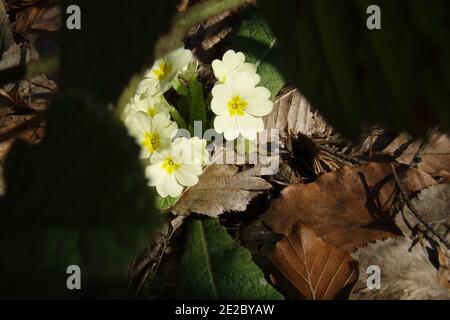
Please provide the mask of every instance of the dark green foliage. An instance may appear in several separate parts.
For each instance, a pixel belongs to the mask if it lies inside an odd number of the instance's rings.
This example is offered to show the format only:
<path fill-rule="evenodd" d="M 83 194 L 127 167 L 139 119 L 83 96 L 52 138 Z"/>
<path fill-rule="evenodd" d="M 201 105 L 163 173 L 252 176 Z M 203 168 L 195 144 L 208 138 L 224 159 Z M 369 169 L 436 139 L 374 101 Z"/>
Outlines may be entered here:
<path fill-rule="evenodd" d="M 278 39 L 281 52 L 284 73 L 290 81 L 294 82 L 306 96 L 335 127 L 347 135 L 356 136 L 364 124 L 380 124 L 396 130 L 407 130 L 418 135 L 438 124 L 445 130 L 450 129 L 450 112 L 447 104 L 450 99 L 450 65 L 449 61 L 450 45 L 448 38 L 450 26 L 446 20 L 450 11 L 450 3 L 444 0 L 424 1 L 352 0 L 338 0 L 331 3 L 325 0 L 285 1 L 264 0 L 259 3 L 265 16 Z M 369 30 L 366 26 L 366 8 L 373 3 L 381 7 L 382 30 Z"/>
<path fill-rule="evenodd" d="M 47 296 L 55 297 L 123 295 L 127 266 L 138 252 L 150 242 L 152 231 L 161 219 L 153 206 L 152 200 L 138 155 L 138 148 L 128 136 L 124 127 L 103 106 L 74 97 L 59 97 L 53 102 L 48 115 L 47 135 L 43 144 L 37 147 L 29 146 L 22 142 L 16 143 L 8 156 L 6 166 L 7 194 L 1 199 L 0 208 L 2 230 L 0 234 L 0 248 L 2 255 L 0 270 L 2 277 L 0 284 L 0 296 L 15 296 L 41 298 Z M 82 272 L 82 291 L 69 292 L 66 288 L 66 267 L 72 264 L 80 265 Z"/>
<path fill-rule="evenodd" d="M 231 238 L 217 219 L 191 219 L 186 245 L 186 248 L 180 263 L 180 280 L 178 290 L 178 296 L 185 299 L 282 299 L 282 295 L 277 292 L 265 279 L 263 273 L 252 260 L 250 252 L 242 247 Z"/>
<path fill-rule="evenodd" d="M 192 79 L 188 81 L 189 94 L 190 102 L 190 124 L 193 125 L 195 121 L 201 121 L 204 127 L 207 122 L 206 113 L 205 103 L 202 83 L 196 79 Z M 203 128 L 204 131 L 207 128 Z"/>
<path fill-rule="evenodd" d="M 280 54 L 278 49 L 276 40 L 266 22 L 257 14 L 250 14 L 244 21 L 239 31 L 231 40 L 231 47 L 236 51 L 241 51 L 245 53 L 246 57 L 246 62 L 255 63 L 258 67 L 257 71 L 261 78 L 261 82 L 257 85 L 267 87 L 272 92 L 272 99 L 276 96 L 285 83 L 283 75 L 279 72 L 280 64 Z"/>
<path fill-rule="evenodd" d="M 0 234 L 0 249 L 2 253 L 0 297 L 24 297 L 33 298 L 56 297 L 113 297 L 124 296 L 127 267 L 140 250 L 151 241 L 152 232 L 161 219 L 153 204 L 153 197 L 146 182 L 138 155 L 138 148 L 107 105 L 116 101 L 132 76 L 152 61 L 152 50 L 158 35 L 167 29 L 174 11 L 174 1 L 146 2 L 88 1 L 84 0 L 68 1 L 62 0 L 63 13 L 68 5 L 77 4 L 81 9 L 81 30 L 61 29 L 60 68 L 61 94 L 52 102 L 48 112 L 46 136 L 43 144 L 35 148 L 18 141 L 13 147 L 7 159 L 5 171 L 8 192 L 0 201 L 0 214 L 2 230 Z M 66 287 L 66 268 L 71 264 L 79 265 L 82 273 L 82 291 L 69 291 Z"/>
<path fill-rule="evenodd" d="M 134 73 L 141 71 L 144 66 L 152 63 L 154 45 L 158 37 L 164 32 L 168 31 L 172 16 L 175 12 L 175 0 L 153 1 L 136 1 L 74 0 L 61 0 L 64 13 L 68 5 L 78 5 L 81 9 L 81 30 L 69 30 L 63 27 L 61 37 L 61 87 L 70 88 L 85 92 L 90 92 L 103 102 L 115 102 Z"/>

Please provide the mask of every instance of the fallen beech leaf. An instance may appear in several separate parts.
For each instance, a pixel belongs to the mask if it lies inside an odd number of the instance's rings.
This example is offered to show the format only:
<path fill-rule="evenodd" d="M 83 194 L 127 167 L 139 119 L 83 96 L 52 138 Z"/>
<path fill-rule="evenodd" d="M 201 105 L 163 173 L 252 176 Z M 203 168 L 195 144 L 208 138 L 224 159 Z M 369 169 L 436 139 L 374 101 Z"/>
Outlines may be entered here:
<path fill-rule="evenodd" d="M 356 264 L 348 253 L 328 244 L 323 241 L 310 229 L 300 224 L 298 224 L 290 235 L 286 236 L 276 244 L 274 251 L 269 258 L 278 270 L 279 276 L 273 275 L 272 276 L 280 286 L 285 288 L 292 294 L 291 298 L 299 298 L 311 300 L 329 300 L 338 296 L 341 298 L 347 298 L 358 278 L 358 269 Z"/>
<path fill-rule="evenodd" d="M 238 173 L 238 167 L 230 165 L 223 165 L 213 164 L 206 169 L 200 177 L 198 184 L 186 190 L 177 203 L 169 210 L 175 214 L 180 215 L 187 215 L 192 212 L 215 217 L 225 212 L 234 211 L 244 211 L 251 200 L 265 190 L 272 189 L 271 184 L 259 177 L 252 176 L 250 170 L 244 171 Z"/>
<path fill-rule="evenodd" d="M 446 184 L 441 184 L 432 186 L 423 190 L 413 199 L 411 201 L 414 207 L 425 221 L 444 239 L 450 242 L 450 234 L 449 230 L 450 224 L 450 216 L 448 213 L 448 209 L 450 206 L 450 185 Z M 402 210 L 402 214 L 398 214 L 395 219 L 396 224 L 405 236 L 413 237 L 413 231 L 419 226 L 423 229 L 422 223 L 418 220 L 406 205 Z M 437 242 L 442 244 L 440 240 L 433 234 L 429 232 L 428 236 L 432 238 Z"/>
<path fill-rule="evenodd" d="M 430 174 L 431 174 L 441 171 L 446 171 L 450 172 L 450 137 L 444 134 L 436 133 L 431 136 L 430 141 L 420 157 L 422 161 L 418 164 L 418 168 Z M 394 156 L 397 162 L 405 164 L 409 164 L 412 160 L 420 146 L 420 141 L 414 140 L 407 135 L 408 134 L 401 134 L 385 148 L 383 152 Z"/>
<path fill-rule="evenodd" d="M 394 236 L 396 229 L 384 218 L 389 212 L 394 196 L 396 186 L 389 164 L 384 164 L 371 163 L 366 165 L 351 167 L 345 167 L 336 172 L 326 173 L 321 176 L 313 183 L 291 185 L 283 190 L 279 199 L 273 201 L 267 212 L 262 215 L 262 219 L 272 231 L 286 235 L 290 233 L 294 225 L 300 222 L 311 227 L 317 235 L 326 242 L 346 251 L 350 251 L 367 243 L 376 240 Z M 411 192 L 417 192 L 426 187 L 437 183 L 434 179 L 417 169 L 410 169 L 405 182 L 405 189 Z M 397 166 L 397 172 L 402 172 L 405 166 Z"/>
<path fill-rule="evenodd" d="M 302 133 L 310 137 L 316 134 L 324 135 L 331 132 L 332 128 L 328 126 L 324 120 L 297 89 L 291 89 L 277 98 L 274 104 L 272 112 L 264 118 L 266 129 L 279 129 L 282 137 L 286 137 L 289 133 L 294 134 Z"/>
<path fill-rule="evenodd" d="M 423 247 L 419 244 L 413 245 L 410 239 L 404 237 L 400 237 L 395 239 L 388 239 L 384 241 L 378 241 L 360 249 L 352 255 L 359 262 L 360 274 L 359 280 L 350 298 L 358 300 L 375 299 L 400 299 L 405 300 L 428 299 L 450 299 L 450 292 L 441 286 L 437 277 L 437 271 L 429 261 L 427 254 Z M 381 271 L 381 288 L 371 290 L 367 289 L 366 280 L 369 275 L 366 272 L 369 265 L 377 265 Z"/>

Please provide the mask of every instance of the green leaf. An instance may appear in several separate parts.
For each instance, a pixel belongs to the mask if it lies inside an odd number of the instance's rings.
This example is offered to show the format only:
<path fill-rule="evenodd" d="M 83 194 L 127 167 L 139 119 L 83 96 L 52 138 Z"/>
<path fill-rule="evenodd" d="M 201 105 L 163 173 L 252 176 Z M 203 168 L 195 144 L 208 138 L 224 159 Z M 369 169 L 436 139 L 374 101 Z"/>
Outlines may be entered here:
<path fill-rule="evenodd" d="M 249 19 L 244 20 L 239 31 L 231 41 L 232 48 L 236 51 L 241 51 L 245 53 L 247 62 L 255 63 L 258 67 L 257 71 L 261 78 L 259 85 L 267 88 L 271 91 L 272 99 L 276 96 L 285 83 L 283 75 L 280 73 L 279 68 L 280 63 L 276 40 L 267 24 L 262 17 L 256 14 Z"/>
<path fill-rule="evenodd" d="M 188 83 L 189 92 L 190 98 L 190 124 L 193 125 L 194 121 L 201 121 L 204 127 L 207 124 L 205 104 L 203 92 L 203 88 L 202 84 L 199 80 L 195 79 L 191 79 Z"/>
<path fill-rule="evenodd" d="M 168 209 L 173 205 L 179 200 L 179 197 L 173 197 L 169 196 L 165 197 L 161 197 L 160 195 L 156 195 L 155 199 L 155 203 L 156 207 L 162 211 L 164 211 Z"/>
<path fill-rule="evenodd" d="M 159 35 L 168 30 L 172 15 L 176 12 L 174 0 L 160 1 L 128 1 L 125 6 L 121 1 L 61 0 L 61 6 L 64 12 L 69 5 L 78 5 L 81 10 L 81 30 L 70 30 L 64 27 L 62 28 L 61 43 L 61 74 L 60 79 L 62 87 L 88 92 L 101 101 L 109 103 L 115 102 L 133 74 L 143 69 L 145 65 L 151 65 L 153 58 L 153 47 Z"/>
<path fill-rule="evenodd" d="M 426 2 L 402 0 L 395 1 L 381 0 L 338 0 L 331 3 L 325 0 L 307 0 L 299 2 L 294 0 L 278 1 L 262 0 L 257 4 L 277 37 L 282 60 L 282 71 L 288 81 L 293 82 L 315 107 L 330 121 L 332 126 L 349 136 L 357 136 L 365 124 L 383 125 L 398 131 L 405 130 L 421 135 L 428 129 L 440 124 L 443 130 L 450 129 L 450 110 L 447 105 L 450 100 L 450 65 L 448 58 L 450 51 L 448 36 L 450 29 L 444 14 L 450 10 L 450 3 L 446 1 L 434 1 L 430 4 Z M 381 9 L 381 30 L 369 30 L 365 23 L 369 16 L 366 12 L 369 5 L 378 5 Z"/>
<path fill-rule="evenodd" d="M 178 127 L 178 128 L 182 128 L 186 129 L 187 127 L 186 121 L 184 119 L 176 108 L 172 106 L 170 106 L 170 114 L 174 121 L 177 123 Z"/>
<path fill-rule="evenodd" d="M 6 160 L 5 173 L 7 192 L 0 200 L 0 217 L 1 221 L 0 250 L 5 258 L 0 260 L 0 297 L 44 298 L 113 297 L 125 297 L 125 278 L 128 267 L 134 257 L 150 242 L 153 230 L 160 224 L 161 216 L 154 206 L 152 196 L 146 182 L 142 165 L 139 159 L 139 148 L 123 126 L 106 107 L 78 97 L 59 96 L 54 98 L 48 112 L 46 137 L 40 146 L 30 146 L 23 142 L 15 142 Z M 81 269 L 81 280 L 82 290 L 68 290 L 66 286 L 66 267 L 77 264 Z"/>
<path fill-rule="evenodd" d="M 186 248 L 180 263 L 180 280 L 178 294 L 179 298 L 198 299 L 283 299 L 282 295 L 275 290 L 265 279 L 263 273 L 252 260 L 250 252 L 234 241 L 220 224 L 218 219 L 207 219 L 203 220 L 193 219 L 191 223 L 191 228 L 187 239 Z"/>

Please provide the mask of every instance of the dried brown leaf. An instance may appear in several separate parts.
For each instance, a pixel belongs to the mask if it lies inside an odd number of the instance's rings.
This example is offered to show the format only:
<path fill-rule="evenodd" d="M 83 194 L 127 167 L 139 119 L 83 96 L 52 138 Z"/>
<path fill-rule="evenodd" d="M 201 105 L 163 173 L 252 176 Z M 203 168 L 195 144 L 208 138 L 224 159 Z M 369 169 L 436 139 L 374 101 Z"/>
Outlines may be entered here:
<path fill-rule="evenodd" d="M 450 226 L 450 216 L 448 213 L 448 209 L 450 206 L 450 185 L 446 184 L 442 184 L 432 186 L 423 190 L 413 199 L 411 201 L 415 209 L 419 212 L 421 216 L 428 224 L 432 226 L 435 231 L 442 236 L 442 238 L 450 242 L 450 234 L 449 230 Z M 415 216 L 408 207 L 405 206 L 402 211 L 402 214 L 398 214 L 395 219 L 395 222 L 404 235 L 413 238 L 413 230 L 419 229 L 424 230 L 425 228 L 419 220 Z M 432 237 L 436 242 L 441 244 L 442 247 L 444 247 L 440 240 L 433 234 L 429 233 L 428 236 Z"/>
<path fill-rule="evenodd" d="M 30 28 L 36 30 L 41 30 L 50 32 L 54 32 L 60 29 L 61 23 L 61 17 L 62 13 L 59 6 L 55 6 L 53 7 L 49 7 L 39 11 L 36 17 L 33 22 L 29 26 Z"/>
<path fill-rule="evenodd" d="M 0 61 L 0 70 L 3 70 L 17 66 L 24 60 L 26 62 L 37 60 L 40 56 L 34 47 L 30 46 L 23 47 L 16 44 L 12 44 L 3 54 Z"/>
<path fill-rule="evenodd" d="M 275 181 L 283 183 L 291 184 L 303 181 L 303 177 L 307 179 L 312 175 L 314 176 L 327 171 L 333 171 L 337 167 L 340 167 L 333 162 L 322 158 L 323 154 L 311 139 L 314 136 L 325 136 L 331 134 L 332 130 L 318 113 L 302 95 L 297 89 L 288 88 L 276 99 L 273 109 L 270 114 L 264 117 L 265 127 L 269 130 L 279 130 L 280 146 L 289 153 L 280 159 L 280 170 L 274 177 Z M 268 136 L 268 141 L 273 140 L 272 136 Z"/>
<path fill-rule="evenodd" d="M 20 101 L 18 101 L 20 104 L 25 106 L 36 111 L 41 111 L 45 110 L 53 97 L 57 89 L 57 85 L 55 81 L 49 79 L 44 75 L 38 75 L 28 80 L 20 81 L 18 86 L 17 95 Z"/>
<path fill-rule="evenodd" d="M 433 174 L 440 171 L 445 171 L 450 172 L 450 137 L 447 135 L 438 133 L 434 133 L 430 138 L 429 142 L 423 153 L 420 155 L 421 161 L 418 166 L 418 168 L 430 174 Z M 420 141 L 414 140 L 405 133 L 401 134 L 384 149 L 383 153 L 384 153 L 394 156 L 397 162 L 405 164 L 408 164 L 412 161 L 420 146 Z"/>
<path fill-rule="evenodd" d="M 279 285 L 281 289 L 286 289 L 290 298 L 299 298 L 311 300 L 329 300 L 337 297 L 342 298 L 347 298 L 358 278 L 358 268 L 356 264 L 348 253 L 328 244 L 323 241 L 310 229 L 300 224 L 298 224 L 290 235 L 286 236 L 276 244 L 275 251 L 271 254 L 270 259 L 275 266 L 278 272 L 271 276 Z"/>
<path fill-rule="evenodd" d="M 317 134 L 325 135 L 333 130 L 328 126 L 324 120 L 297 89 L 290 89 L 290 90 L 278 97 L 274 104 L 272 112 L 264 118 L 265 126 L 268 129 L 279 129 L 281 137 L 284 138 L 290 133 L 295 135 L 301 133 L 311 137 Z"/>
<path fill-rule="evenodd" d="M 172 213 L 179 215 L 187 215 L 191 213 L 196 213 L 216 217 L 225 212 L 236 211 L 245 211 L 249 201 L 264 191 L 272 188 L 271 184 L 259 177 L 252 176 L 248 171 L 238 172 L 238 167 L 231 165 L 225 165 L 213 164 L 206 169 L 200 177 L 198 184 L 188 189 L 184 192 L 179 200 L 170 210 Z"/>
<path fill-rule="evenodd" d="M 400 299 L 405 300 L 428 299 L 450 299 L 450 291 L 442 287 L 439 282 L 437 276 L 437 271 L 431 263 L 425 250 L 420 244 L 413 245 L 410 239 L 403 237 L 393 238 L 370 244 L 366 247 L 360 249 L 352 255 L 359 263 L 360 269 L 360 277 L 357 285 L 350 298 L 358 300 L 375 299 Z M 381 274 L 381 288 L 369 290 L 366 283 L 368 275 L 366 272 L 369 265 L 376 265 L 380 268 Z"/>
<path fill-rule="evenodd" d="M 44 133 L 44 129 L 40 125 L 36 124 L 27 128 L 16 135 L 4 141 L 1 140 L 3 136 L 19 127 L 24 125 L 29 122 L 35 119 L 36 115 L 9 115 L 9 116 L 0 118 L 0 157 L 0 162 L 4 160 L 9 149 L 13 142 L 16 138 L 20 138 L 30 143 L 39 143 L 43 137 Z"/>
<path fill-rule="evenodd" d="M 345 167 L 336 172 L 323 174 L 313 183 L 291 185 L 283 190 L 280 198 L 273 201 L 267 212 L 261 218 L 272 231 L 286 235 L 290 233 L 294 225 L 300 222 L 312 228 L 316 234 L 326 242 L 346 251 L 350 251 L 367 243 L 376 240 L 394 236 L 396 228 L 385 219 L 389 212 L 394 196 L 396 184 L 394 180 L 390 166 L 386 164 L 371 163 L 366 165 L 351 167 Z M 416 192 L 437 182 L 434 179 L 417 169 L 413 169 L 408 172 L 404 188 L 410 192 Z M 397 172 L 402 172 L 406 167 L 397 166 Z"/>
<path fill-rule="evenodd" d="M 52 32 L 56 31 L 60 28 L 61 24 L 62 13 L 60 7 L 56 5 L 54 5 L 50 2 L 43 5 L 28 6 L 19 11 L 16 16 L 16 20 L 14 24 L 14 31 L 21 34 L 26 33 L 30 31 L 37 30 Z"/>

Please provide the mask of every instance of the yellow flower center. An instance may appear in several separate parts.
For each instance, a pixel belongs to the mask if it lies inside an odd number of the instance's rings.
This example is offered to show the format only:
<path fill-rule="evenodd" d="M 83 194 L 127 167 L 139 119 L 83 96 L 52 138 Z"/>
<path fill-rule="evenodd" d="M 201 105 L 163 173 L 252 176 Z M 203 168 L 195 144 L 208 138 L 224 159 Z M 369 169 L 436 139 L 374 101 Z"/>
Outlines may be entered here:
<path fill-rule="evenodd" d="M 159 65 L 159 68 L 154 69 L 153 72 L 156 77 L 159 81 L 163 80 L 168 77 L 168 75 L 172 72 L 173 68 L 171 64 L 170 64 L 165 61 L 161 61 Z"/>
<path fill-rule="evenodd" d="M 247 107 L 248 103 L 243 99 L 239 96 L 234 96 L 233 98 L 229 100 L 228 105 L 228 110 L 230 114 L 230 116 L 242 116 L 245 114 L 244 112 Z"/>
<path fill-rule="evenodd" d="M 144 136 L 144 138 L 142 142 L 143 146 L 151 153 L 152 153 L 160 148 L 160 138 L 158 134 L 150 132 L 146 132 Z"/>
<path fill-rule="evenodd" d="M 154 117 L 156 114 L 156 110 L 155 106 L 149 106 L 147 110 L 147 114 L 152 117 Z"/>
<path fill-rule="evenodd" d="M 162 167 L 166 172 L 170 174 L 179 169 L 180 167 L 180 165 L 176 163 L 171 159 L 173 158 L 168 158 L 162 163 Z"/>

